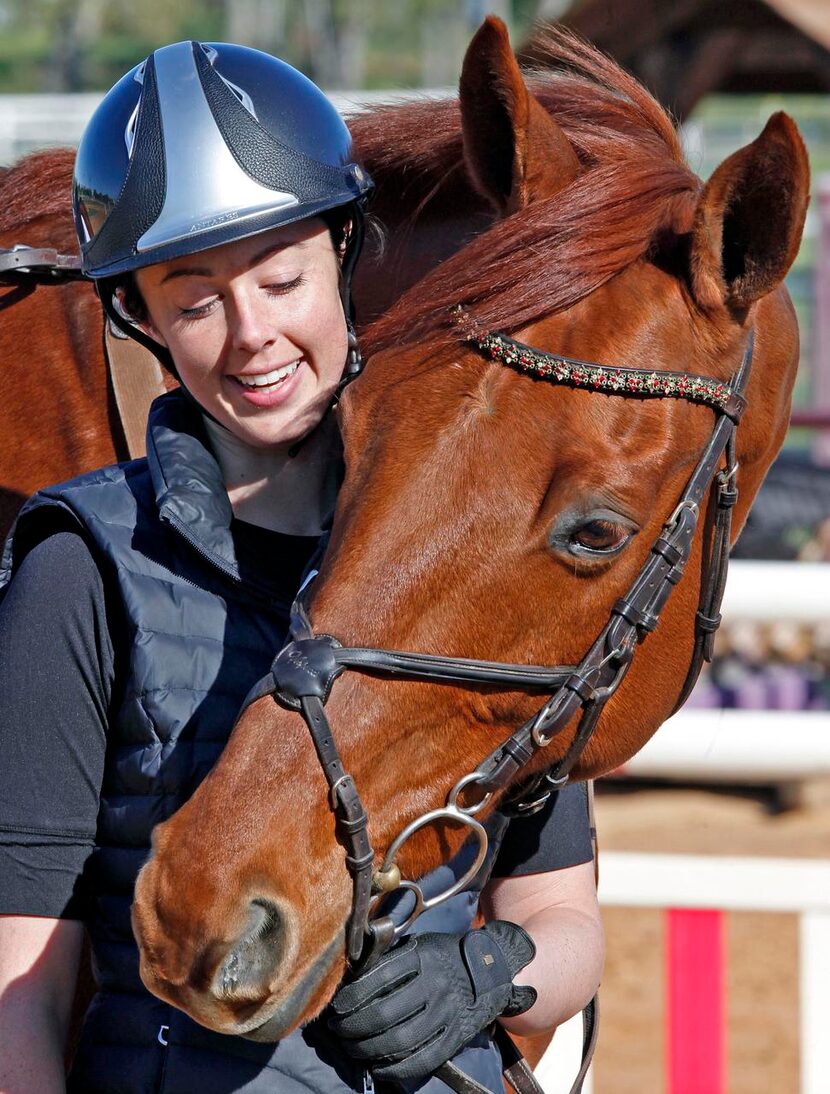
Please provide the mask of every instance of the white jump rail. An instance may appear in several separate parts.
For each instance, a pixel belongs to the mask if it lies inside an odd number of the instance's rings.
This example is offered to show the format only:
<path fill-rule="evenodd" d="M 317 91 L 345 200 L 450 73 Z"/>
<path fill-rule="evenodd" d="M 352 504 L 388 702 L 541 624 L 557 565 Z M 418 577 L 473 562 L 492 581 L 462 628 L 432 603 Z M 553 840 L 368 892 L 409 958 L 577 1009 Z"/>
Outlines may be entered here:
<path fill-rule="evenodd" d="M 730 563 L 722 611 L 725 621 L 740 620 L 774 621 L 784 620 L 815 624 L 830 621 L 830 563 L 771 562 L 737 560 Z"/>
<path fill-rule="evenodd" d="M 634 757 L 614 774 L 639 778 L 743 784 L 780 784 L 830 776 L 830 711 L 811 711 L 693 709 L 682 711 L 668 720 Z"/>
<path fill-rule="evenodd" d="M 642 778 L 755 784 L 769 782 L 779 784 L 830 775 L 830 711 L 686 709 L 669 719 L 642 749 L 615 774 Z M 759 562 L 738 560 L 730 565 L 722 613 L 725 621 L 786 621 L 810 625 L 830 622 L 830 563 Z M 782 726 L 786 726 L 787 748 L 781 749 Z"/>

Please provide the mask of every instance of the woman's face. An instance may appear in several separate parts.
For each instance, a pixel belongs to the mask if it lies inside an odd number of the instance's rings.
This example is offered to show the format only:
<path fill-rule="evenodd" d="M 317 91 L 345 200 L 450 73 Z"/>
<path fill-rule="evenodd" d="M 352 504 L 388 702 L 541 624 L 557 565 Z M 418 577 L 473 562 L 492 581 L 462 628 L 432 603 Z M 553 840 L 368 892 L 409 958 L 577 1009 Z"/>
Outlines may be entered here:
<path fill-rule="evenodd" d="M 339 291 L 339 261 L 326 225 L 317 217 L 137 271 L 137 283 L 150 315 L 144 329 L 169 350 L 182 381 L 201 406 L 242 441 L 258 448 L 293 442 L 314 428 L 325 413 L 342 373 L 347 353 L 347 332 Z"/>

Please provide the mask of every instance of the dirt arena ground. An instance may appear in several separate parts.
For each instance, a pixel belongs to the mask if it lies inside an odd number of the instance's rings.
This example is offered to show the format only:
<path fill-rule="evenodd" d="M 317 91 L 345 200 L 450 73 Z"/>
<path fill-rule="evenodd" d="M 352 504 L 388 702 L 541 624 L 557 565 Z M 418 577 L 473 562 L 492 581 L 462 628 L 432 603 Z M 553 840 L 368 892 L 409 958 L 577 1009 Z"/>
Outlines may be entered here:
<path fill-rule="evenodd" d="M 830 853 L 830 784 L 808 784 L 800 791 L 796 807 L 775 812 L 762 796 L 741 795 L 706 789 L 634 788 L 618 781 L 598 789 L 597 806 L 601 872 L 603 850 L 795 857 L 827 857 Z M 728 1019 L 728 1094 L 797 1094 L 799 1087 L 797 923 L 793 915 L 731 913 L 726 924 Z M 664 1087 L 663 918 L 659 911 L 613 908 L 604 911 L 608 948 L 606 970 L 601 992 L 601 1033 L 594 1071 L 595 1094 L 661 1094 Z"/>

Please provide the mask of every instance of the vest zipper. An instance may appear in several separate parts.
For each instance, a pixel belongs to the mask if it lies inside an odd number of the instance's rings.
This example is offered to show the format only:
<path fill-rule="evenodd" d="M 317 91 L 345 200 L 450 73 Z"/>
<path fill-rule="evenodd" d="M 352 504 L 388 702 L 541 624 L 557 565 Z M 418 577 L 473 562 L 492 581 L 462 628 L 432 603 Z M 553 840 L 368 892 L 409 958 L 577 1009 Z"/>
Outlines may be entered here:
<path fill-rule="evenodd" d="M 162 519 L 175 529 L 196 552 L 216 569 L 237 584 L 242 584 L 242 580 L 239 574 L 228 564 L 204 548 L 192 534 L 184 523 L 177 517 L 169 513 L 161 515 Z"/>
<path fill-rule="evenodd" d="M 169 524 L 187 543 L 193 550 L 211 566 L 233 582 L 238 587 L 251 589 L 264 599 L 270 607 L 290 612 L 291 605 L 274 597 L 270 590 L 256 582 L 249 580 L 245 580 L 228 564 L 204 548 L 192 534 L 187 527 L 180 519 L 169 513 L 160 514 L 162 520 Z M 181 575 L 176 571 L 177 576 L 194 587 L 201 588 L 197 583 Z"/>

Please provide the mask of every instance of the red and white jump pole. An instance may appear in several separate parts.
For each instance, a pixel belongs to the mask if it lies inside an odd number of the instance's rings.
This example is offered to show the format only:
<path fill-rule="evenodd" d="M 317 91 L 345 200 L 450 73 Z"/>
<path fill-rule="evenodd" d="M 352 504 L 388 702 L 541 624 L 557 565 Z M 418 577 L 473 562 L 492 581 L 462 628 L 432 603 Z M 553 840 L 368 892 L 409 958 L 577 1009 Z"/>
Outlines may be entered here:
<path fill-rule="evenodd" d="M 819 860 L 653 854 L 604 851 L 601 858 L 599 894 L 601 905 L 663 909 L 665 917 L 664 1026 L 666 1071 L 662 1094 L 727 1094 L 727 971 L 729 958 L 725 942 L 725 914 L 736 910 L 797 914 L 799 921 L 800 1094 L 826 1094 L 830 1086 L 830 1037 L 827 1030 L 830 1011 L 830 862 Z M 578 1015 L 559 1030 L 535 1072 L 549 1094 L 566 1094 L 579 1066 L 581 1027 Z M 593 1091 L 590 1075 L 585 1094 Z M 593 1094 L 613 1094 L 597 1089 Z"/>
<path fill-rule="evenodd" d="M 796 914 L 799 918 L 799 965 L 801 1094 L 827 1094 L 830 1071 L 830 1037 L 827 1030 L 830 1011 L 830 863 L 822 860 L 749 858 L 604 852 L 601 861 L 599 896 L 603 906 L 664 908 L 666 919 L 665 985 L 666 1001 L 666 1052 L 667 1068 L 665 1094 L 726 1094 L 727 1025 L 726 970 L 728 958 L 724 944 L 724 914 L 733 910 Z"/>

